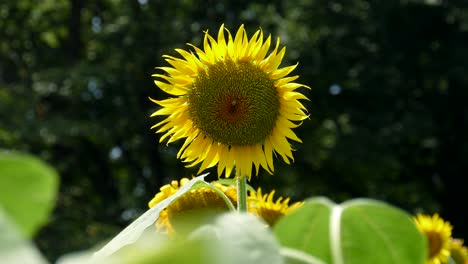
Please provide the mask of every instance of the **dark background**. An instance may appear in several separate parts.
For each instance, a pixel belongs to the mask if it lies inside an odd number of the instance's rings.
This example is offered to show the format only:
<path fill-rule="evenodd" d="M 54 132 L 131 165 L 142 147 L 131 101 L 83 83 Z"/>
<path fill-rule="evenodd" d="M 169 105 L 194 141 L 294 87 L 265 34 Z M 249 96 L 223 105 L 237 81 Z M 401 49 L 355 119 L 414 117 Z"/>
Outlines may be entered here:
<path fill-rule="evenodd" d="M 127 1 L 107 0 L 89 1 L 75 0 L 3 1 L 0 5 L 0 147 L 36 154 L 56 168 L 61 175 L 61 186 L 56 208 L 48 224 L 35 236 L 35 242 L 51 261 L 66 252 L 84 249 L 112 236 L 145 210 L 148 202 L 162 185 L 174 179 L 191 176 L 197 169 L 185 169 L 175 155 L 180 144 L 158 144 L 159 136 L 149 129 L 157 120 L 148 117 L 157 108 L 148 98 L 167 98 L 153 83 L 151 76 L 156 66 L 168 66 L 161 58 L 162 54 L 176 55 L 173 48 L 187 48 L 186 42 L 200 45 L 205 29 L 215 34 L 222 22 L 234 33 L 243 22 L 250 36 L 260 27 L 267 33 L 280 37 L 287 50 L 284 65 L 301 62 L 295 72 L 302 77 L 298 81 L 313 87 L 303 92 L 311 99 L 306 104 L 311 116 L 296 132 L 304 140 L 304 144 L 294 144 L 296 162 L 289 167 L 280 159 L 275 159 L 275 176 L 263 172 L 250 183 L 300 200 L 310 196 L 326 196 L 338 202 L 357 197 L 369 197 L 387 201 L 410 212 L 439 213 L 454 225 L 454 236 L 467 239 L 466 192 L 465 178 L 468 170 L 468 106 L 468 1 L 393 1 L 269 0 L 259 1 L 131 0 Z M 214 170 L 209 180 L 216 179 Z"/>

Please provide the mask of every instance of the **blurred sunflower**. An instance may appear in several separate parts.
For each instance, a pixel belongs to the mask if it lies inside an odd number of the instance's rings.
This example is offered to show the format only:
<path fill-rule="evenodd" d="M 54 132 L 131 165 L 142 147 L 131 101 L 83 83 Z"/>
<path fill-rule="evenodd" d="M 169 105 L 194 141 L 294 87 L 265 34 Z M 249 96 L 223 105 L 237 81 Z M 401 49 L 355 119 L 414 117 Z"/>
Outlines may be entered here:
<path fill-rule="evenodd" d="M 267 194 L 262 194 L 261 187 L 255 192 L 250 192 L 248 199 L 248 211 L 260 217 L 267 222 L 269 226 L 273 226 L 281 217 L 290 213 L 303 205 L 303 202 L 297 202 L 289 206 L 290 197 L 283 200 L 283 197 L 278 198 L 275 203 L 274 198 L 275 191 L 274 190 Z"/>
<path fill-rule="evenodd" d="M 300 125 L 302 120 L 307 119 L 306 109 L 299 100 L 307 98 L 295 89 L 308 86 L 293 82 L 299 76 L 287 76 L 295 69 L 297 65 L 279 68 L 285 53 L 285 47 L 279 49 L 279 37 L 274 48 L 270 53 L 271 36 L 264 40 L 263 31 L 259 30 L 249 39 L 242 24 L 234 36 L 222 25 L 219 30 L 216 40 L 206 32 L 202 49 L 190 44 L 194 51 L 175 49 L 183 58 L 165 55 L 165 60 L 173 67 L 158 67 L 167 74 L 154 74 L 156 85 L 165 92 L 175 97 L 159 101 L 150 99 L 162 107 L 150 116 L 168 116 L 151 128 L 158 128 L 157 133 L 164 133 L 160 140 L 168 139 L 168 143 L 181 139 L 186 139 L 176 156 L 188 164 L 188 167 L 201 163 L 199 172 L 218 164 L 218 175 L 221 176 L 224 170 L 226 178 L 230 176 L 235 165 L 237 176 L 250 178 L 255 165 L 257 176 L 260 166 L 270 173 L 274 172 L 273 159 L 273 152 L 278 153 L 288 165 L 293 158 L 292 148 L 287 138 L 302 142 L 291 129 Z"/>
<path fill-rule="evenodd" d="M 175 228 L 173 224 L 175 218 L 186 216 L 189 213 L 202 209 L 208 209 L 216 211 L 227 211 L 228 208 L 224 200 L 212 189 L 205 187 L 191 190 L 173 202 L 166 208 L 162 210 L 155 224 L 157 231 L 164 233 L 175 233 Z M 290 198 L 283 199 L 283 197 L 278 198 L 275 202 L 273 198 L 276 191 L 273 191 L 268 194 L 262 194 L 261 187 L 256 191 L 251 191 L 248 200 L 248 211 L 251 213 L 260 217 L 272 227 L 281 217 L 290 213 L 301 206 L 304 202 L 299 202 L 289 205 Z M 186 178 L 184 178 L 179 181 L 173 181 L 169 184 L 164 185 L 151 201 L 147 204 L 152 208 L 165 199 L 173 195 L 184 185 L 190 180 Z M 213 181 L 211 184 L 223 192 L 235 206 L 237 202 L 237 188 L 233 185 L 224 185 Z"/>
<path fill-rule="evenodd" d="M 468 249 L 463 244 L 463 240 L 459 239 L 451 239 L 450 244 L 450 255 L 456 264 L 468 264 Z"/>
<path fill-rule="evenodd" d="M 155 224 L 157 231 L 164 233 L 173 233 L 175 230 L 173 224 L 174 219 L 195 211 L 203 209 L 208 209 L 218 211 L 228 210 L 226 203 L 214 190 L 206 187 L 203 187 L 191 190 L 186 193 L 170 204 L 169 206 L 162 210 Z M 148 203 L 149 207 L 153 207 L 165 199 L 173 195 L 184 185 L 190 180 L 186 178 L 184 178 L 179 181 L 174 181 L 160 188 L 160 192 L 156 194 L 154 198 Z M 228 186 L 217 183 L 210 183 L 224 193 L 235 206 L 237 202 L 237 192 L 235 186 L 231 185 Z"/>
<path fill-rule="evenodd" d="M 440 264 L 447 263 L 450 255 L 450 243 L 452 227 L 449 222 L 445 221 L 436 214 L 432 216 L 419 214 L 414 219 L 417 226 L 422 233 L 426 236 L 428 243 L 428 257 L 427 264 Z"/>

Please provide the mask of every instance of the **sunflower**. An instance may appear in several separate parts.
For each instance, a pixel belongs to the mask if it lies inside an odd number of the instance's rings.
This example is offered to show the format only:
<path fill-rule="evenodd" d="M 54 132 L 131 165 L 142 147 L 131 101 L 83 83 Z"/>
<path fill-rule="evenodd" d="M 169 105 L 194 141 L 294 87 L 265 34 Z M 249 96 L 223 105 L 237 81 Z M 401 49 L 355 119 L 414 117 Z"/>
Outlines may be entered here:
<path fill-rule="evenodd" d="M 260 187 L 257 192 L 250 192 L 248 199 L 248 211 L 258 216 L 267 222 L 269 226 L 273 226 L 281 217 L 290 213 L 303 205 L 303 202 L 297 202 L 289 206 L 290 197 L 283 200 L 283 197 L 278 198 L 275 203 L 273 199 L 275 192 L 274 190 L 267 194 L 263 194 Z"/>
<path fill-rule="evenodd" d="M 445 221 L 436 214 L 432 216 L 419 214 L 415 218 L 415 222 L 420 231 L 426 236 L 428 243 L 428 257 L 427 264 L 438 264 L 447 263 L 448 259 L 450 255 L 450 243 L 452 227 L 449 222 Z"/>
<path fill-rule="evenodd" d="M 157 231 L 164 233 L 174 233 L 173 221 L 177 218 L 200 209 L 210 209 L 220 211 L 228 210 L 228 207 L 223 199 L 212 189 L 205 187 L 195 189 L 191 190 L 186 193 L 170 204 L 169 206 L 162 210 L 155 224 Z M 174 181 L 160 188 L 160 192 L 156 194 L 154 198 L 148 203 L 149 207 L 153 207 L 165 199 L 173 195 L 184 185 L 190 180 L 186 178 L 184 178 L 179 181 Z M 235 206 L 237 199 L 237 192 L 235 186 L 231 185 L 228 186 L 217 183 L 210 183 L 223 192 Z"/>
<path fill-rule="evenodd" d="M 456 264 L 468 264 L 468 249 L 463 244 L 463 240 L 459 239 L 451 239 L 450 244 L 450 255 Z"/>
<path fill-rule="evenodd" d="M 222 24 L 215 39 L 205 31 L 203 50 L 189 43 L 193 51 L 176 49 L 182 58 L 165 55 L 165 60 L 173 67 L 157 67 L 166 74 L 154 74 L 156 86 L 173 97 L 163 100 L 151 100 L 162 107 L 150 116 L 167 116 L 151 128 L 158 128 L 157 133 L 164 133 L 160 141 L 168 139 L 167 144 L 180 139 L 186 139 L 176 156 L 191 167 L 201 163 L 199 172 L 218 164 L 218 175 L 230 176 L 235 165 L 236 171 L 235 176 L 250 178 L 255 165 L 257 176 L 260 166 L 271 174 L 274 172 L 273 153 L 279 154 L 288 165 L 293 159 L 292 148 L 287 139 L 302 142 L 291 129 L 300 125 L 302 120 L 307 119 L 306 109 L 299 100 L 307 98 L 295 89 L 308 86 L 294 82 L 299 76 L 287 76 L 295 69 L 297 65 L 279 68 L 285 53 L 285 47 L 280 49 L 279 37 L 274 48 L 270 53 L 271 35 L 265 41 L 263 33 L 260 29 L 249 39 L 242 24 L 234 37 Z"/>

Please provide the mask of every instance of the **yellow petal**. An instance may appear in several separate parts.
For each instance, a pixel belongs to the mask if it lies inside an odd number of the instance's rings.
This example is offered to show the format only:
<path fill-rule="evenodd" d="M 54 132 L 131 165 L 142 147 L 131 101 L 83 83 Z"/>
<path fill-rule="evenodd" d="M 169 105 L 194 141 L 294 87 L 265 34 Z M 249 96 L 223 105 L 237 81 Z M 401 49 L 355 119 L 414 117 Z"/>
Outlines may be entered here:
<path fill-rule="evenodd" d="M 282 135 L 283 135 L 289 138 L 298 142 L 302 143 L 301 139 L 299 139 L 293 131 L 287 126 L 288 124 L 286 119 L 280 118 L 277 120 L 277 124 L 276 127 Z"/>
<path fill-rule="evenodd" d="M 264 42 L 262 47 L 260 49 L 255 57 L 255 58 L 257 62 L 261 62 L 265 57 L 270 47 L 271 41 L 271 35 L 269 35 L 265 42 Z"/>
<path fill-rule="evenodd" d="M 217 143 L 212 142 L 210 145 L 211 146 L 205 158 L 197 174 L 199 174 L 204 170 L 213 166 L 219 161 L 219 156 Z"/>
<path fill-rule="evenodd" d="M 271 137 L 267 137 L 265 140 L 264 145 L 264 151 L 266 159 L 268 166 L 271 170 L 272 171 L 274 171 L 273 158 L 272 159 L 273 151 L 273 147 L 269 138 Z"/>
<path fill-rule="evenodd" d="M 275 79 L 277 79 L 282 78 L 286 76 L 290 73 L 297 67 L 298 63 L 294 64 L 296 65 L 293 65 L 281 68 L 281 69 L 274 70 L 270 75 L 270 78 Z"/>
<path fill-rule="evenodd" d="M 273 147 L 277 153 L 281 155 L 285 163 L 290 164 L 288 157 L 292 159 L 293 161 L 293 158 L 290 145 L 285 138 L 280 135 L 277 129 L 277 128 L 273 130 L 272 135 L 270 139 L 272 143 Z"/>
<path fill-rule="evenodd" d="M 274 83 L 276 87 L 278 87 L 282 88 L 282 86 L 292 81 L 293 81 L 300 77 L 297 74 L 296 76 L 292 76 L 286 77 L 279 79 Z"/>
<path fill-rule="evenodd" d="M 155 80 L 154 82 L 160 89 L 169 94 L 171 94 L 177 96 L 183 95 L 187 94 L 187 89 L 183 87 L 177 86 L 170 84 L 169 84 Z"/>
<path fill-rule="evenodd" d="M 224 172 L 224 167 L 225 169 L 227 163 L 228 147 L 224 145 L 221 145 L 220 148 L 219 158 L 219 162 L 217 171 L 219 176 L 222 175 L 223 170 Z"/>
<path fill-rule="evenodd" d="M 281 63 L 283 59 L 286 49 L 286 47 L 283 47 L 277 55 L 273 55 L 273 56 L 269 61 L 268 59 L 268 63 L 264 69 L 267 73 L 271 72 L 277 69 L 278 67 Z"/>
<path fill-rule="evenodd" d="M 227 153 L 226 164 L 225 178 L 229 178 L 234 166 L 234 158 L 233 151 L 231 148 Z"/>

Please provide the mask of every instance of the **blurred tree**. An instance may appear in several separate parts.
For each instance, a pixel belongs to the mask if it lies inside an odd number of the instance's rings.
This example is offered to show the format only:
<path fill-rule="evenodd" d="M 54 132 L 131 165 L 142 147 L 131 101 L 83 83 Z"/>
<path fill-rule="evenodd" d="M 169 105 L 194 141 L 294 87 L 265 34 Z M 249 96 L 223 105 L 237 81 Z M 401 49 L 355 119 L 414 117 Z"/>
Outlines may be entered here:
<path fill-rule="evenodd" d="M 290 167 L 277 160 L 275 176 L 260 175 L 252 184 L 279 189 L 279 193 L 301 198 L 313 195 L 328 196 L 337 201 L 363 196 L 385 200 L 411 211 L 438 211 L 455 225 L 455 235 L 467 237 L 466 216 L 459 203 L 464 195 L 463 177 L 466 172 L 468 109 L 466 105 L 468 78 L 468 6 L 462 1 L 374 1 L 370 0 L 338 1 L 314 0 L 284 1 L 181 0 L 177 1 L 147 0 L 118 1 L 112 0 L 84 1 L 75 0 L 15 1 L 0 2 L 0 125 L 0 147 L 26 151 L 39 155 L 57 168 L 61 176 L 59 201 L 49 225 L 38 234 L 36 241 L 51 260 L 66 252 L 86 248 L 114 234 L 145 209 L 146 204 L 162 184 L 197 172 L 185 168 L 175 157 L 180 142 L 166 146 L 157 143 L 158 139 L 149 128 L 158 120 L 147 117 L 157 108 L 147 98 L 165 98 L 152 82 L 153 67 L 164 65 L 162 54 L 176 55 L 173 50 L 189 42 L 199 45 L 203 38 L 202 30 L 216 31 L 222 22 L 233 31 L 243 22 L 251 33 L 261 26 L 265 32 L 279 37 L 287 47 L 287 63 L 299 62 L 300 81 L 311 86 L 309 109 L 312 117 L 297 131 L 305 143 L 296 145 L 296 163 Z"/>
<path fill-rule="evenodd" d="M 358 0 L 353 1 L 302 1 L 284 6 L 284 20 L 274 22 L 280 36 L 285 36 L 291 58 L 302 62 L 302 74 L 315 89 L 311 94 L 311 108 L 312 122 L 307 122 L 303 128 L 307 140 L 300 150 L 304 155 L 298 156 L 299 167 L 287 168 L 286 174 L 300 175 L 305 165 L 311 177 L 297 176 L 299 180 L 309 183 L 290 187 L 295 191 L 300 186 L 316 186 L 313 192 L 334 197 L 338 200 L 347 199 L 351 196 L 369 196 L 389 201 L 412 211 L 419 210 L 438 211 L 453 222 L 456 235 L 466 236 L 466 215 L 456 201 L 465 195 L 462 175 L 466 174 L 467 166 L 463 161 L 468 147 L 463 141 L 467 131 L 468 109 L 462 100 L 467 97 L 468 71 L 467 26 L 466 6 L 456 2 L 428 1 L 396 1 L 384 2 Z M 312 191 L 306 188 L 301 196 Z"/>

